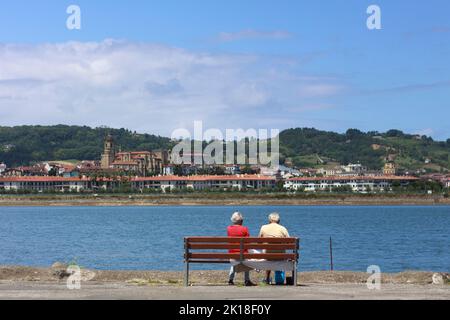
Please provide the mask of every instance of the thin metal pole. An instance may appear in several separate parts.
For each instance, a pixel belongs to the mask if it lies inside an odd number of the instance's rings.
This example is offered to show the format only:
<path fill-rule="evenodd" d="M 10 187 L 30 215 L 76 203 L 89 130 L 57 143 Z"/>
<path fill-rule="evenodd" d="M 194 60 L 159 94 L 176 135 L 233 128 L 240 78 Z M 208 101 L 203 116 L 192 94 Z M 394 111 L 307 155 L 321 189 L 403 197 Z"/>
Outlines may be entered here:
<path fill-rule="evenodd" d="M 185 239 L 185 269 L 184 282 L 184 286 L 187 287 L 189 286 L 189 251 L 188 242 L 186 238 Z"/>
<path fill-rule="evenodd" d="M 184 282 L 184 286 L 187 287 L 189 286 L 189 262 L 186 261 L 185 264 L 185 273 Z"/>
<path fill-rule="evenodd" d="M 294 263 L 293 278 L 293 285 L 296 286 L 297 286 L 297 284 L 298 278 L 297 280 L 298 274 L 298 266 L 299 252 L 298 254 L 299 248 L 299 240 L 297 237 L 295 247 L 296 259 Z"/>
<path fill-rule="evenodd" d="M 330 236 L 330 268 L 332 272 L 334 270 L 333 259 L 333 250 L 332 243 L 332 239 Z"/>

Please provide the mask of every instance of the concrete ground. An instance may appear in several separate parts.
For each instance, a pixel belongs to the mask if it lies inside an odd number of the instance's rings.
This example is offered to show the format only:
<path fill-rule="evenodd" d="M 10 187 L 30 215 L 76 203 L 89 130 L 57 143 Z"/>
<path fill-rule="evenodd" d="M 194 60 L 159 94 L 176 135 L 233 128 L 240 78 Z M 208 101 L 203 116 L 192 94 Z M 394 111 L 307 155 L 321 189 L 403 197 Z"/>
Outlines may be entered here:
<path fill-rule="evenodd" d="M 412 284 L 382 284 L 381 290 L 368 290 L 365 284 L 347 284 L 343 283 L 331 284 L 303 284 L 297 287 L 260 286 L 256 287 L 233 287 L 213 285 L 207 286 L 194 286 L 185 288 L 181 286 L 141 285 L 122 283 L 96 283 L 90 282 L 83 284 L 80 290 L 69 290 L 64 283 L 44 282 L 32 282 L 0 281 L 0 300 L 42 299 L 46 300 L 51 299 L 114 300 L 128 300 L 133 299 L 145 300 L 149 299 L 180 300 L 219 300 L 228 299 L 251 300 L 273 300 L 277 299 L 294 300 L 317 300 L 330 299 L 334 300 L 349 299 L 373 300 L 378 299 L 401 299 L 422 300 L 429 299 L 450 300 L 450 285 L 436 285 L 428 284 L 424 285 Z"/>

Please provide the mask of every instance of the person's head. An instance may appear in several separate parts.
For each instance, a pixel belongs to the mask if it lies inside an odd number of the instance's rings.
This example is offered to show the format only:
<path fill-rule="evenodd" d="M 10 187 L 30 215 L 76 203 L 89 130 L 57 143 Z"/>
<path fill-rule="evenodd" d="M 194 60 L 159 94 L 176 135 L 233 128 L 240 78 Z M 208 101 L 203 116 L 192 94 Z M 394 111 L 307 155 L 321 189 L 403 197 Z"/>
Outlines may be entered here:
<path fill-rule="evenodd" d="M 231 222 L 235 225 L 242 225 L 243 223 L 243 215 L 239 212 L 234 212 L 232 216 L 231 217 Z"/>
<path fill-rule="evenodd" d="M 280 222 L 280 215 L 278 213 L 275 212 L 270 214 L 269 215 L 268 217 L 269 223 L 275 223 L 279 224 Z"/>

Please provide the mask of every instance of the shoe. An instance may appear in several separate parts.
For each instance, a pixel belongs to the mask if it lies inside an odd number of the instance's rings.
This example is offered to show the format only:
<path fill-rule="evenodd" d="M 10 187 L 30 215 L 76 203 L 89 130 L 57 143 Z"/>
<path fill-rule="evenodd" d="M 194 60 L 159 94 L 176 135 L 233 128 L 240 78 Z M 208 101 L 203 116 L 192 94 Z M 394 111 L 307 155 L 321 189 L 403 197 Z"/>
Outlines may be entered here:
<path fill-rule="evenodd" d="M 246 281 L 245 284 L 245 286 L 249 287 L 252 286 L 257 286 L 257 285 L 250 281 Z"/>
<path fill-rule="evenodd" d="M 234 281 L 233 280 L 229 280 L 228 285 L 233 286 L 234 285 Z"/>

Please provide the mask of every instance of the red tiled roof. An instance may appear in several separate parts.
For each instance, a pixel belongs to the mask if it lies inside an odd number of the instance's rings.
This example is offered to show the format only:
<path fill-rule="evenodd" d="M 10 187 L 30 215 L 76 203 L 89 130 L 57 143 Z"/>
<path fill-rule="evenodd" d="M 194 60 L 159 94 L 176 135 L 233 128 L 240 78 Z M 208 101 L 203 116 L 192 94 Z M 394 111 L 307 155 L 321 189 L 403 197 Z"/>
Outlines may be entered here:
<path fill-rule="evenodd" d="M 273 177 L 258 175 L 225 175 L 221 176 L 207 175 L 199 175 L 195 176 L 168 176 L 146 177 L 139 177 L 131 179 L 136 182 L 143 181 L 256 181 L 260 180 L 269 181 L 273 181 L 277 180 Z"/>
<path fill-rule="evenodd" d="M 111 164 L 113 165 L 138 165 L 138 162 L 134 161 L 116 161 Z"/>
<path fill-rule="evenodd" d="M 0 178 L 0 182 L 73 182 L 90 181 L 90 179 L 88 178 L 69 177 L 67 178 L 63 177 L 43 176 L 27 176 L 23 177 L 2 177 Z"/>
<path fill-rule="evenodd" d="M 79 171 L 82 173 L 102 172 L 113 173 L 118 173 L 119 171 L 119 170 L 112 168 L 91 167 L 90 167 L 84 167 L 79 169 Z"/>
<path fill-rule="evenodd" d="M 132 152 L 121 152 L 115 153 L 119 155 L 136 154 L 150 154 L 153 152 L 147 151 L 134 151 Z"/>
<path fill-rule="evenodd" d="M 23 166 L 15 168 L 14 169 L 22 171 L 37 172 L 45 171 L 45 168 L 40 166 Z"/>
<path fill-rule="evenodd" d="M 287 181 L 340 181 L 361 180 L 378 180 L 401 181 L 415 181 L 419 179 L 411 176 L 330 176 L 328 177 L 301 177 L 291 178 Z"/>

